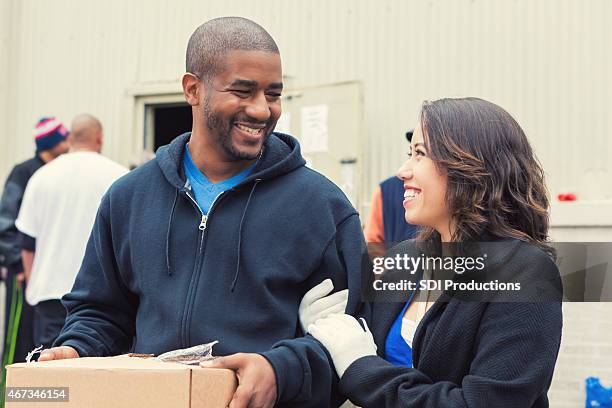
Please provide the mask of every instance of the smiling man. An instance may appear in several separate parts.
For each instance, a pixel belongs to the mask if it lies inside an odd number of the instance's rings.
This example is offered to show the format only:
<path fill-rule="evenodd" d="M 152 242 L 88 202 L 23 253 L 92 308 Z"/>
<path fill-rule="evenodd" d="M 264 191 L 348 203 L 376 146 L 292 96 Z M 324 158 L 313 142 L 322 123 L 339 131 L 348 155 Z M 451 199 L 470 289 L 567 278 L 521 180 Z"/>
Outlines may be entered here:
<path fill-rule="evenodd" d="M 357 213 L 337 187 L 321 175 L 305 167 L 297 141 L 290 136 L 272 132 L 281 113 L 282 68 L 278 48 L 269 34 L 259 25 L 239 17 L 213 19 L 199 27 L 189 40 L 183 87 L 186 100 L 192 107 L 193 119 L 192 132 L 178 137 L 169 145 L 159 149 L 156 158 L 116 182 L 103 199 L 73 291 L 63 298 L 68 313 L 66 324 L 54 348 L 42 353 L 40 360 L 90 356 L 110 356 L 130 351 L 154 354 L 218 340 L 214 353 L 223 356 L 209 366 L 235 369 L 240 382 L 230 407 L 268 407 L 272 406 L 317 407 L 338 405 L 341 400 L 335 390 L 338 380 L 322 346 L 310 336 L 303 337 L 298 322 L 298 307 L 304 293 L 328 277 L 337 289 L 351 288 L 346 312 L 353 313 L 359 304 L 360 262 L 365 246 Z"/>

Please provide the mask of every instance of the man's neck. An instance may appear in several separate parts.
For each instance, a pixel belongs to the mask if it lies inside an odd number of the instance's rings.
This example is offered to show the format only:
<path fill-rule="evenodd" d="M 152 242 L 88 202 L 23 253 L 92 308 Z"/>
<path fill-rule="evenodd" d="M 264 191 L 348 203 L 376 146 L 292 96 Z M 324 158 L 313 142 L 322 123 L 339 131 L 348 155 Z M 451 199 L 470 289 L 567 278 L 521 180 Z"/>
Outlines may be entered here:
<path fill-rule="evenodd" d="M 42 151 L 38 153 L 39 158 L 45 163 L 47 163 L 53 160 L 56 156 L 52 153 L 48 151 Z"/>
<path fill-rule="evenodd" d="M 189 151 L 191 158 L 194 163 L 210 182 L 217 183 L 228 179 L 240 173 L 255 163 L 258 159 L 250 160 L 230 160 L 226 158 L 212 146 L 208 146 L 204 143 L 201 143 L 197 138 L 192 137 L 187 147 Z"/>
<path fill-rule="evenodd" d="M 82 152 L 90 152 L 99 153 L 98 149 L 94 147 L 86 146 L 74 146 L 70 148 L 69 153 Z"/>

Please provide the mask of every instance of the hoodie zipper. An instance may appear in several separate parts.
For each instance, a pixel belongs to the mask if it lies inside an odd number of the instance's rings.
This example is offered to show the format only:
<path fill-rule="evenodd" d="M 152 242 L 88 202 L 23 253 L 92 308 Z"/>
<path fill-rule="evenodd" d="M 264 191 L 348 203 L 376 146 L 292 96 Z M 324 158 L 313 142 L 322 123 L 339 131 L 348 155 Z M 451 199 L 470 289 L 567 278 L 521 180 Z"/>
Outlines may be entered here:
<path fill-rule="evenodd" d="M 206 235 L 206 229 L 208 220 L 210 217 L 215 206 L 222 196 L 226 194 L 224 192 L 218 195 L 213 202 L 209 210 L 208 215 L 204 214 L 197 202 L 188 192 L 185 192 L 199 212 L 201 216 L 198 226 L 199 234 L 199 242 L 198 251 L 189 285 L 187 297 L 183 313 L 182 322 L 181 342 L 183 348 L 190 346 L 190 317 L 191 311 L 195 297 L 195 289 L 199 280 L 199 273 L 204 255 L 204 243 Z"/>
<path fill-rule="evenodd" d="M 199 206 L 199 205 L 195 199 L 188 192 L 184 192 L 187 196 L 192 202 L 197 209 L 199 213 L 201 216 L 201 220 L 199 225 L 198 228 L 200 231 L 204 231 L 206 227 L 207 218 L 208 218 L 203 212 Z M 214 202 L 213 200 L 213 204 L 214 206 Z"/>

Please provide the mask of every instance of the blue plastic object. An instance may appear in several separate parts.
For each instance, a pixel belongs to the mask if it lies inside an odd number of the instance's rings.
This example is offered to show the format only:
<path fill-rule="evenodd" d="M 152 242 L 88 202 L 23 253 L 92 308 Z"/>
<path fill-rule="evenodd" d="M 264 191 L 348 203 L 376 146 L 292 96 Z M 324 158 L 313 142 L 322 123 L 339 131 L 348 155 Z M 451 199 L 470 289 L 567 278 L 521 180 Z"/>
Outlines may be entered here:
<path fill-rule="evenodd" d="M 612 387 L 608 388 L 601 385 L 599 378 L 594 377 L 590 377 L 586 379 L 586 408 L 612 408 Z"/>

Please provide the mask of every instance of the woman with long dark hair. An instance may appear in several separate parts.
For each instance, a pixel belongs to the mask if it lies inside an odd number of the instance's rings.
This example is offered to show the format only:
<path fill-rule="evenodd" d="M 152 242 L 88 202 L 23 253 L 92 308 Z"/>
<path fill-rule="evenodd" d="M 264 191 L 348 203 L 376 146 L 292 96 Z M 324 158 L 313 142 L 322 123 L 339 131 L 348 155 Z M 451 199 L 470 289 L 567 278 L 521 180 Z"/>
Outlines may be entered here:
<path fill-rule="evenodd" d="M 309 325 L 308 331 L 327 348 L 340 378 L 340 388 L 352 402 L 364 408 L 398 407 L 548 407 L 547 391 L 550 386 L 561 339 L 562 317 L 560 297 L 543 299 L 524 297 L 514 302 L 511 294 L 497 301 L 492 297 L 476 301 L 458 296 L 450 290 L 431 291 L 422 290 L 409 293 L 408 301 L 391 303 L 369 303 L 371 332 L 350 315 L 332 314 Z M 422 227 L 416 242 L 441 247 L 484 241 L 500 244 L 498 252 L 489 256 L 487 268 L 501 271 L 501 276 L 519 277 L 524 287 L 539 279 L 560 286 L 558 270 L 554 262 L 555 252 L 548 243 L 548 201 L 543 172 L 521 127 L 507 112 L 495 104 L 477 98 L 447 99 L 424 103 L 410 146 L 409 158 L 396 174 L 404 183 L 405 221 Z"/>

